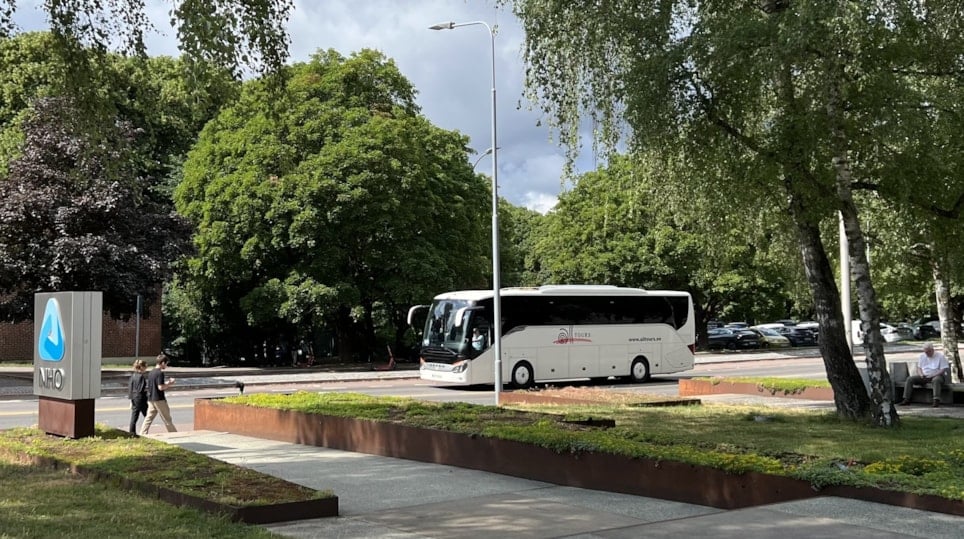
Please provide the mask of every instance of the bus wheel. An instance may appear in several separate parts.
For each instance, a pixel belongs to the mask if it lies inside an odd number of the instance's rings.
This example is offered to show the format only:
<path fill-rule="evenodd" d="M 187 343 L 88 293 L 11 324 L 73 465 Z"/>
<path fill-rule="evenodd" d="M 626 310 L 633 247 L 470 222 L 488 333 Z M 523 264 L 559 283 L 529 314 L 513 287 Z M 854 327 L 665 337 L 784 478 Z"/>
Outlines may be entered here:
<path fill-rule="evenodd" d="M 631 380 L 636 383 L 644 383 L 650 381 L 650 368 L 648 362 L 645 358 L 637 358 L 632 363 L 630 375 Z"/>
<path fill-rule="evenodd" d="M 534 378 L 532 366 L 527 362 L 523 361 L 516 364 L 513 368 L 511 376 L 511 379 L 513 386 L 519 389 L 527 389 L 533 386 Z"/>

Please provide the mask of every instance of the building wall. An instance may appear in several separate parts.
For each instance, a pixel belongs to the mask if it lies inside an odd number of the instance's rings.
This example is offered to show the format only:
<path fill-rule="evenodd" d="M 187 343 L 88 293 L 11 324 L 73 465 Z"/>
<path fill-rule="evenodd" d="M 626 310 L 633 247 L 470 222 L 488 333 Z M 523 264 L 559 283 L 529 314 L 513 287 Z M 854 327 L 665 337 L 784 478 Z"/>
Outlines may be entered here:
<path fill-rule="evenodd" d="M 105 312 L 102 322 L 102 358 L 133 358 L 135 351 L 136 329 L 136 321 L 133 317 L 126 321 L 113 319 Z M 34 346 L 33 340 L 34 322 L 30 321 L 16 324 L 0 323 L 0 361 L 25 361 L 32 362 Z M 139 357 L 154 357 L 161 352 L 161 317 L 160 308 L 151 308 L 151 316 L 142 318 L 140 326 Z"/>

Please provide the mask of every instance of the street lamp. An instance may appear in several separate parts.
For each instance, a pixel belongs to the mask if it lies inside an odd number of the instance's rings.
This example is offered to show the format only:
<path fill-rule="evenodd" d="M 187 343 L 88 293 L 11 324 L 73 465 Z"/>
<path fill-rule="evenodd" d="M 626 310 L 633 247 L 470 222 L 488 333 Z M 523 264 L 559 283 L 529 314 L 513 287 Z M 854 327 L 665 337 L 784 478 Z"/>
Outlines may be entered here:
<path fill-rule="evenodd" d="M 489 33 L 491 46 L 491 144 L 490 148 L 492 156 L 492 276 L 493 296 L 493 330 L 495 360 L 494 373 L 495 381 L 494 394 L 495 406 L 500 405 L 500 393 L 502 389 L 501 319 L 500 274 L 498 211 L 497 117 L 496 112 L 495 51 L 495 33 L 490 25 L 482 21 L 474 21 L 462 23 L 449 22 L 436 24 L 429 28 L 433 30 L 449 30 L 465 26 L 477 25 L 484 26 Z"/>
<path fill-rule="evenodd" d="M 492 153 L 492 148 L 488 148 L 480 155 L 479 156 L 473 164 L 473 168 L 472 166 L 473 172 L 481 160 Z"/>

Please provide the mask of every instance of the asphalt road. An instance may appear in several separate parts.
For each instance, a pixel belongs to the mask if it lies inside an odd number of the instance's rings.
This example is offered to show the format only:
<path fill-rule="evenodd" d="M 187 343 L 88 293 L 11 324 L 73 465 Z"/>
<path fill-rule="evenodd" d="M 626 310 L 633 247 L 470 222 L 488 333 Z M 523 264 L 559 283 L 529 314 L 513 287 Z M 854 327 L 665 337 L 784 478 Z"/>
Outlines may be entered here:
<path fill-rule="evenodd" d="M 668 376 L 656 377 L 648 384 L 633 384 L 611 380 L 604 384 L 591 384 L 597 388 L 628 392 L 640 392 L 664 395 L 677 395 L 677 379 L 701 376 L 757 376 L 826 378 L 822 360 L 814 357 L 779 358 L 758 361 L 748 360 L 746 356 L 725 355 L 697 365 L 694 370 Z M 298 390 L 356 392 L 379 396 L 395 396 L 434 401 L 459 401 L 480 404 L 489 404 L 493 402 L 492 388 L 437 387 L 430 382 L 410 378 L 336 382 L 320 382 L 310 381 L 249 387 L 247 392 L 289 392 Z M 182 430 L 192 430 L 194 399 L 235 395 L 239 391 L 231 386 L 217 389 L 173 390 L 167 393 L 175 424 Z M 37 424 L 37 399 L 30 394 L 21 399 L 0 400 L 0 429 Z M 105 395 L 95 401 L 95 421 L 119 428 L 126 428 L 129 420 L 129 402 L 124 396 Z M 163 424 L 156 422 L 152 429 L 164 429 Z M 565 385 L 591 385 L 588 381 Z"/>

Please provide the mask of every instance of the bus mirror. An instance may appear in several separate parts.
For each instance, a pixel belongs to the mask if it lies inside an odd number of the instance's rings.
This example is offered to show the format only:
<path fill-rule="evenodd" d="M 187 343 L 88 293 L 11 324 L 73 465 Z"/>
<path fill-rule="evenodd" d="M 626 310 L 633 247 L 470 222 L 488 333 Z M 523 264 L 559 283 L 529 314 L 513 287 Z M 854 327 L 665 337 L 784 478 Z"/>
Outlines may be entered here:
<path fill-rule="evenodd" d="M 430 307 L 427 305 L 415 305 L 410 308 L 408 312 L 407 318 L 407 322 L 409 326 L 413 326 L 413 319 L 416 312 L 422 309 Z"/>
<path fill-rule="evenodd" d="M 482 310 L 483 308 L 479 306 L 472 306 L 470 307 L 464 307 L 459 309 L 456 313 L 455 318 L 453 323 L 455 327 L 461 327 L 464 316 L 467 311 Z"/>

